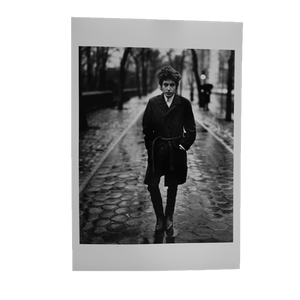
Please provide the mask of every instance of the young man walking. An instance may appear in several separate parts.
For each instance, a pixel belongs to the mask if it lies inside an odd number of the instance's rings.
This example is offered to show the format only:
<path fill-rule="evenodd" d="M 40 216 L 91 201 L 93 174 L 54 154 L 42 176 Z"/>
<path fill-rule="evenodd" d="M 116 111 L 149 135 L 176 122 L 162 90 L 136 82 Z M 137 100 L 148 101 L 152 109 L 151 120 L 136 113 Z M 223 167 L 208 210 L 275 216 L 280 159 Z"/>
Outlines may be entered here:
<path fill-rule="evenodd" d="M 148 187 L 157 220 L 155 230 L 160 231 L 164 230 L 169 231 L 173 229 L 173 217 L 178 186 L 186 182 L 187 172 L 187 151 L 195 141 L 196 135 L 196 127 L 193 113 L 190 101 L 187 99 L 178 95 L 177 90 L 181 77 L 179 73 L 170 66 L 165 66 L 157 74 L 160 89 L 163 93 L 154 97 L 149 100 L 143 116 L 143 129 L 145 144 L 148 154 L 148 164 L 144 182 Z M 164 176 L 164 184 L 168 187 L 167 196 L 166 207 L 164 212 L 162 198 L 159 188 L 160 176 Z"/>

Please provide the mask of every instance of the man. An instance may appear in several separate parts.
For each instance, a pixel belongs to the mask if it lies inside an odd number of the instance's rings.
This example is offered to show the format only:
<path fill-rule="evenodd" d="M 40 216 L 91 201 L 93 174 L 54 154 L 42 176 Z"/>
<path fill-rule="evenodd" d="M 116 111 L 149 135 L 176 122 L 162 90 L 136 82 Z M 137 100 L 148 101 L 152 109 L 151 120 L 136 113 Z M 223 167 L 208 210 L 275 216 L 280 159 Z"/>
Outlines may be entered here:
<path fill-rule="evenodd" d="M 193 113 L 190 101 L 183 97 L 177 95 L 177 90 L 181 77 L 179 73 L 170 66 L 166 66 L 159 71 L 157 76 L 162 94 L 154 97 L 149 100 L 143 116 L 143 129 L 145 144 L 148 154 L 148 164 L 144 182 L 148 187 L 157 220 L 155 230 L 160 231 L 166 230 L 167 232 L 173 229 L 173 217 L 176 199 L 178 185 L 185 183 L 187 174 L 187 151 L 196 139 L 196 127 Z M 161 194 L 159 188 L 160 177 L 165 176 L 164 184 L 168 187 L 166 208 L 164 213 Z"/>

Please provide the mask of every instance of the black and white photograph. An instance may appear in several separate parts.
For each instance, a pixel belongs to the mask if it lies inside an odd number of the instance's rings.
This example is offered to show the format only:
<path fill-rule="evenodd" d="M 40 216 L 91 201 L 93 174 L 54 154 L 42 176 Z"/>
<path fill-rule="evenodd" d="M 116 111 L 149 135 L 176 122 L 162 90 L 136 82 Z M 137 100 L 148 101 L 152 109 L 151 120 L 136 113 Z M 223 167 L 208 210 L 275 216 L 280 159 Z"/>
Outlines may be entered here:
<path fill-rule="evenodd" d="M 73 156 L 73 262 L 79 270 L 105 269 L 109 270 L 122 269 L 153 269 L 178 268 L 204 268 L 237 268 L 239 260 L 239 171 L 241 84 L 241 24 L 209 22 L 176 22 L 148 20 L 93 19 L 73 18 L 72 66 Z M 199 261 L 195 263 L 190 258 L 200 253 Z M 120 31 L 136 33 L 129 36 L 121 35 Z M 172 39 L 176 27 L 179 39 Z M 184 252 L 184 259 L 176 259 Z M 146 263 L 141 257 L 148 257 Z M 199 39 L 190 38 L 199 35 Z"/>
<path fill-rule="evenodd" d="M 85 46 L 79 48 L 79 128 L 80 244 L 146 244 L 169 243 L 233 243 L 234 201 L 233 189 L 234 185 L 233 163 L 234 159 L 234 66 L 235 50 L 114 47 Z"/>

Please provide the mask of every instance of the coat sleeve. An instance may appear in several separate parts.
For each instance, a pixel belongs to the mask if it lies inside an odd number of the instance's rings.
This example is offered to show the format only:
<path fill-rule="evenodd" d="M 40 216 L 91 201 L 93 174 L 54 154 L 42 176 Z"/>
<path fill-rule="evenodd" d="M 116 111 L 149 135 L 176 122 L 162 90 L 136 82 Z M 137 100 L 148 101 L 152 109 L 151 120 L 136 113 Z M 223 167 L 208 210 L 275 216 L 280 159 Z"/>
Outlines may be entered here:
<path fill-rule="evenodd" d="M 185 109 L 184 120 L 184 128 L 186 132 L 183 140 L 181 143 L 182 146 L 187 150 L 189 149 L 194 142 L 196 138 L 196 126 L 194 116 L 192 109 L 191 103 L 188 101 L 187 100 L 186 111 Z"/>
<path fill-rule="evenodd" d="M 151 149 L 152 143 L 155 138 L 154 133 L 154 128 L 153 124 L 152 111 L 150 101 L 149 101 L 146 107 L 143 117 L 142 126 L 143 126 L 143 130 L 145 145 L 146 149 L 149 150 Z"/>

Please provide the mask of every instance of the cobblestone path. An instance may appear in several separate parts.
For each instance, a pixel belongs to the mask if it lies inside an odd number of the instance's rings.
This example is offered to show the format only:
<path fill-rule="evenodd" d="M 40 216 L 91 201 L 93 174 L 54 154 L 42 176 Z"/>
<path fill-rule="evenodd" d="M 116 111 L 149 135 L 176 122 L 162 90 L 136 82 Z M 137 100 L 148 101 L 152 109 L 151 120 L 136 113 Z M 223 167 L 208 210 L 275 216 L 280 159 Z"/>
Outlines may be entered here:
<path fill-rule="evenodd" d="M 105 152 L 124 130 L 128 127 L 135 115 L 139 114 L 139 112 L 145 108 L 145 100 L 136 97 L 124 104 L 124 108 L 121 112 L 116 108 L 106 108 L 93 111 L 87 113 L 87 120 L 89 125 L 89 129 L 79 134 L 79 185 L 81 185 L 86 178 L 97 164 Z"/>
<path fill-rule="evenodd" d="M 143 182 L 145 172 L 147 155 L 145 150 L 141 128 L 141 117 L 136 124 L 131 128 L 110 154 L 83 190 L 80 196 L 80 243 L 85 244 L 137 244 L 172 243 L 233 242 L 233 155 L 218 141 L 208 132 L 201 127 L 197 125 L 197 138 L 194 144 L 188 152 L 188 164 L 189 168 L 187 182 L 179 186 L 174 217 L 174 230 L 173 234 L 155 236 L 154 229 L 156 220 L 148 191 Z M 161 184 L 162 195 L 165 202 L 166 192 L 162 177 Z"/>

